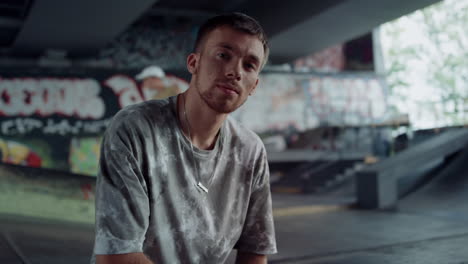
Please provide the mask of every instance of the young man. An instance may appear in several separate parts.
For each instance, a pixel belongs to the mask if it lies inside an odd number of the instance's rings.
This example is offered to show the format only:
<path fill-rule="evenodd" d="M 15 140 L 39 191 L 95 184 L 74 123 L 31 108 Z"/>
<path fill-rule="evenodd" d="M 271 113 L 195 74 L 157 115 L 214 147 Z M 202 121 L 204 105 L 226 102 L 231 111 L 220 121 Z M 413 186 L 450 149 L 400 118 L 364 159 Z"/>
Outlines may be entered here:
<path fill-rule="evenodd" d="M 133 105 L 122 110 L 115 116 L 103 139 L 96 191 L 96 234 L 94 252 L 97 263 L 217 263 L 224 263 L 234 247 L 238 250 L 237 263 L 266 263 L 266 255 L 276 253 L 276 245 L 272 215 L 268 165 L 264 146 L 258 136 L 234 121 L 227 115 L 242 105 L 257 87 L 259 74 L 268 57 L 269 52 L 265 34 L 257 22 L 244 14 L 235 13 L 215 17 L 209 20 L 200 28 L 194 51 L 187 57 L 187 67 L 192 76 L 188 90 L 177 96 L 162 100 L 155 100 Z"/>

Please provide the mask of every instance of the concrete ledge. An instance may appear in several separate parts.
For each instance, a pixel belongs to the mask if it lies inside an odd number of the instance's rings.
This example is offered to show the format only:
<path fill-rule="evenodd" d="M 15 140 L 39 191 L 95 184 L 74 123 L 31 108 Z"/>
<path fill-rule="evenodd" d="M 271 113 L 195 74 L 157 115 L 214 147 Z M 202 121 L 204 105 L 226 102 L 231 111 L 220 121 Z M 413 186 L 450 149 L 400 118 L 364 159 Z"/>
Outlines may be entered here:
<path fill-rule="evenodd" d="M 377 208 L 381 209 L 394 207 L 398 197 L 397 185 L 397 181 L 384 173 L 379 173 L 375 171 L 366 171 L 362 172 L 358 172 L 358 179 L 356 187 L 357 189 L 357 199 L 359 207 L 367 209 L 372 209 Z"/>
<path fill-rule="evenodd" d="M 308 150 L 299 149 L 295 150 L 288 150 L 276 152 L 270 150 L 267 154 L 269 163 L 288 162 L 293 162 L 316 161 L 320 160 L 323 161 L 348 160 L 363 160 L 368 153 L 360 153 L 348 151 L 347 152 L 341 151 L 330 151 Z"/>
<path fill-rule="evenodd" d="M 358 207 L 365 209 L 386 209 L 396 207 L 398 199 L 398 188 L 397 183 L 399 178 L 409 174 L 417 168 L 435 160 L 447 157 L 459 151 L 468 145 L 468 129 L 460 129 L 445 132 L 438 136 L 413 147 L 385 160 L 369 166 L 356 173 L 356 190 L 358 203 Z"/>

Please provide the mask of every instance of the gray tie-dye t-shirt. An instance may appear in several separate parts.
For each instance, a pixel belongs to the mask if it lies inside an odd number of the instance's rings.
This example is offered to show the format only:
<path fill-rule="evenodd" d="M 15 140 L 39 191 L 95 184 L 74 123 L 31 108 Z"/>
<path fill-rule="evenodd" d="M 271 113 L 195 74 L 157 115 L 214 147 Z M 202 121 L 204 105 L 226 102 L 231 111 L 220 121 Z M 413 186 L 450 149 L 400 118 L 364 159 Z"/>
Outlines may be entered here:
<path fill-rule="evenodd" d="M 176 115 L 176 96 L 163 100 L 154 100 L 126 107 L 116 115 L 107 130 L 102 143 L 99 173 L 96 188 L 96 233 L 94 251 L 92 262 L 97 254 L 117 254 L 137 252 L 144 252 L 154 263 L 224 263 L 233 248 L 243 251 L 260 254 L 276 254 L 276 248 L 269 183 L 269 173 L 265 149 L 259 137 L 230 118 L 225 119 L 214 150 L 206 151 L 195 147 L 193 156 L 189 141 L 182 133 Z M 205 193 L 196 187 L 199 175 L 202 183 L 209 188 L 209 192 Z"/>

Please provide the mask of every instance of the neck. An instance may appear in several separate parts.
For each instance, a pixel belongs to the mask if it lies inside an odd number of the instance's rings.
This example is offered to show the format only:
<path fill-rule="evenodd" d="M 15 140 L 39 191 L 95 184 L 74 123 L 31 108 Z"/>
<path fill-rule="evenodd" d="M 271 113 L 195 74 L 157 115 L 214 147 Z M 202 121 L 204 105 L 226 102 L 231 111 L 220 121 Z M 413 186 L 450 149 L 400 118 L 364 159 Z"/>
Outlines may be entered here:
<path fill-rule="evenodd" d="M 195 89 L 193 86 L 178 96 L 178 116 L 180 124 L 181 124 L 183 133 L 188 137 L 193 145 L 200 149 L 209 150 L 214 148 L 218 134 L 223 122 L 226 118 L 228 114 L 221 114 L 214 111 L 210 108 L 206 104 Z"/>

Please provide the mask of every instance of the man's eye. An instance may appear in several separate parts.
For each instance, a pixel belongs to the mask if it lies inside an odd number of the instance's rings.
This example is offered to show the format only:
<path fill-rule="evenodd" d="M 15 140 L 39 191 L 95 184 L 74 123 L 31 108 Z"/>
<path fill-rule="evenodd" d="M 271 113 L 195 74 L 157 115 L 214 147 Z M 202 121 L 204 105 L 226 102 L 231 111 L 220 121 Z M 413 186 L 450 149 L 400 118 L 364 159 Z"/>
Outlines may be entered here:
<path fill-rule="evenodd" d="M 225 53 L 221 52 L 216 55 L 220 58 L 224 58 L 223 59 L 228 57 L 229 56 Z"/>
<path fill-rule="evenodd" d="M 248 69 L 255 69 L 255 65 L 251 63 L 248 63 L 244 66 Z"/>

